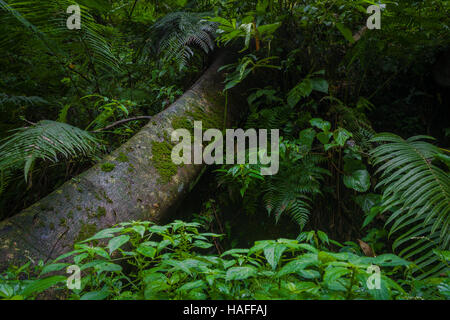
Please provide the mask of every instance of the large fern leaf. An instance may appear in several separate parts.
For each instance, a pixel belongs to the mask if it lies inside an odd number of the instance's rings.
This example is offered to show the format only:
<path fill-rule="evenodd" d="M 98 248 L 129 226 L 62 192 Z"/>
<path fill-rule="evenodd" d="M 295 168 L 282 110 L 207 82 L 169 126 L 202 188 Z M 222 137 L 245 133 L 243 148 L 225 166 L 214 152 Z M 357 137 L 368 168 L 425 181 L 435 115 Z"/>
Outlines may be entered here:
<path fill-rule="evenodd" d="M 312 198 L 314 195 L 321 194 L 321 184 L 324 175 L 329 175 L 328 171 L 320 167 L 318 164 L 324 160 L 322 157 L 309 155 L 294 164 L 289 161 L 285 165 L 281 164 L 280 170 L 278 174 L 267 178 L 264 189 L 264 200 L 266 208 L 270 215 L 274 215 L 277 223 L 282 215 L 286 214 L 290 217 L 303 228 L 309 220 L 310 211 L 312 207 Z"/>
<path fill-rule="evenodd" d="M 67 124 L 48 120 L 43 120 L 33 126 L 24 128 L 17 129 L 17 132 L 11 136 L 3 140 L 4 142 L 0 147 L 0 171 L 19 168 L 23 166 L 26 181 L 30 170 L 36 158 L 53 162 L 57 162 L 60 157 L 67 158 L 75 157 L 81 155 L 87 155 L 93 152 L 96 148 L 97 140 L 89 133 L 85 131 Z"/>
<path fill-rule="evenodd" d="M 215 48 L 214 42 L 215 32 L 217 27 L 216 23 L 204 20 L 205 13 L 174 12 L 169 14 L 154 24 L 152 28 L 159 39 L 159 51 L 165 55 L 165 59 L 170 60 L 174 60 L 181 68 L 186 65 L 188 61 L 194 54 L 194 48 L 198 48 L 207 54 Z"/>
<path fill-rule="evenodd" d="M 2 93 L 0 93 L 0 109 L 5 105 L 14 105 L 12 106 L 29 105 L 34 106 L 44 104 L 48 104 L 48 101 L 40 97 L 36 96 L 21 96 L 9 95 Z"/>
<path fill-rule="evenodd" d="M 395 235 L 394 249 L 401 250 L 400 255 L 406 258 L 414 259 L 418 267 L 426 272 L 423 276 L 437 272 L 445 266 L 438 264 L 438 258 L 431 250 L 436 247 L 448 250 L 450 237 L 449 232 L 450 198 L 450 177 L 444 166 L 440 166 L 434 160 L 443 155 L 442 151 L 437 147 L 424 140 L 433 138 L 425 136 L 417 136 L 405 140 L 393 134 L 380 134 L 373 138 L 372 142 L 383 143 L 370 152 L 374 163 L 379 167 L 377 172 L 381 172 L 381 180 L 377 186 L 383 188 L 383 212 L 392 212 L 386 223 L 391 225 L 390 236 Z"/>
<path fill-rule="evenodd" d="M 44 1 L 35 0 L 19 1 L 14 0 L 7 3 L 3 0 L 0 0 L 0 20 L 6 31 L 0 42 L 0 46 L 11 48 L 20 45 L 26 45 L 36 47 L 38 43 L 64 63 L 71 62 L 81 51 L 85 57 L 101 67 L 107 69 L 119 70 L 120 68 L 118 60 L 113 53 L 108 43 L 102 35 L 104 27 L 96 22 L 87 7 L 80 5 L 81 13 L 81 30 L 69 30 L 65 24 L 69 15 L 65 12 L 70 5 L 77 5 L 76 1 L 70 0 Z M 29 33 L 39 42 L 33 42 L 33 37 L 28 37 Z"/>

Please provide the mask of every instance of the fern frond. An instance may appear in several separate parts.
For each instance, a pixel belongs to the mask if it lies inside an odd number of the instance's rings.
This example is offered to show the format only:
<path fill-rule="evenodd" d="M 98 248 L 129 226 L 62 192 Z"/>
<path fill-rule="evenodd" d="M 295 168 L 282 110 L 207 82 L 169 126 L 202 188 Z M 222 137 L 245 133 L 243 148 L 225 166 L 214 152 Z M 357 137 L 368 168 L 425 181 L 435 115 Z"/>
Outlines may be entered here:
<path fill-rule="evenodd" d="M 207 54 L 213 50 L 215 46 L 214 40 L 217 23 L 207 21 L 202 18 L 208 14 L 202 13 L 180 12 L 175 12 L 167 15 L 153 25 L 152 30 L 158 35 L 159 41 L 159 52 L 164 54 L 166 60 L 173 60 L 179 65 L 180 69 L 187 64 L 188 60 L 194 56 L 194 48 L 198 48 Z"/>
<path fill-rule="evenodd" d="M 341 118 L 343 123 L 343 127 L 352 133 L 355 143 L 359 146 L 364 150 L 367 151 L 372 149 L 372 144 L 371 146 L 370 140 L 374 137 L 376 133 L 371 126 L 367 118 L 364 113 L 360 112 L 353 108 L 350 108 L 342 104 L 337 104 L 332 107 L 332 111 L 338 113 Z"/>
<path fill-rule="evenodd" d="M 2 93 L 0 93 L 0 106 L 9 104 L 14 106 L 29 105 L 34 106 L 44 104 L 48 104 L 48 101 L 40 97 L 36 96 L 21 96 L 9 95 Z"/>
<path fill-rule="evenodd" d="M 81 155 L 87 156 L 95 150 L 98 141 L 89 133 L 85 131 L 67 124 L 47 120 L 43 120 L 36 124 L 35 126 L 17 129 L 17 132 L 3 141 L 5 141 L 0 147 L 0 170 L 18 169 L 23 165 L 25 178 L 27 181 L 29 171 L 36 159 L 40 159 L 53 162 L 58 162 L 58 157 L 69 158 Z"/>
<path fill-rule="evenodd" d="M 258 128 L 275 129 L 282 128 L 290 121 L 291 113 L 292 109 L 287 106 L 280 106 L 273 108 L 267 108 L 263 109 L 257 113 L 251 113 L 248 119 L 246 124 L 246 128 Z"/>
<path fill-rule="evenodd" d="M 312 206 L 312 197 L 321 193 L 320 186 L 325 175 L 330 173 L 318 165 L 323 161 L 323 157 L 309 155 L 297 163 L 282 166 L 278 174 L 270 177 L 265 182 L 263 199 L 266 207 L 270 215 L 274 215 L 277 223 L 282 214 L 288 214 L 302 229 L 307 224 Z"/>
<path fill-rule="evenodd" d="M 419 268 L 423 269 L 431 265 L 437 265 L 438 257 L 432 253 L 431 248 L 438 247 L 448 250 L 450 241 L 449 228 L 450 204 L 450 180 L 449 173 L 433 162 L 442 152 L 439 148 L 425 141 L 433 138 L 425 136 L 417 136 L 405 140 L 393 134 L 381 134 L 373 137 L 372 142 L 383 143 L 370 152 L 374 165 L 378 166 L 377 174 L 381 172 L 381 180 L 376 187 L 383 189 L 383 205 L 384 212 L 392 212 L 386 223 L 391 225 L 390 236 L 395 235 L 394 249 L 401 249 L 400 255 L 409 258 L 414 258 Z"/>
<path fill-rule="evenodd" d="M 110 46 L 102 35 L 104 27 L 96 23 L 88 8 L 84 6 L 80 5 L 81 13 L 81 24 L 82 26 L 80 30 L 68 30 L 66 23 L 68 16 L 66 12 L 67 8 L 71 5 L 77 5 L 76 1 L 68 0 L 46 1 L 33 0 L 23 1 L 8 1 L 0 0 L 0 21 L 8 30 L 1 42 L 0 45 L 9 48 L 27 43 L 33 47 L 32 37 L 23 37 L 27 33 L 35 37 L 43 47 L 61 60 L 61 62 L 72 62 L 72 60 L 78 52 L 83 52 L 86 58 L 88 57 L 93 60 L 103 68 L 116 70 L 117 72 L 120 68 L 118 60 L 112 52 Z M 74 38 L 76 41 L 67 41 Z M 7 14 L 1 14 L 3 12 Z"/>

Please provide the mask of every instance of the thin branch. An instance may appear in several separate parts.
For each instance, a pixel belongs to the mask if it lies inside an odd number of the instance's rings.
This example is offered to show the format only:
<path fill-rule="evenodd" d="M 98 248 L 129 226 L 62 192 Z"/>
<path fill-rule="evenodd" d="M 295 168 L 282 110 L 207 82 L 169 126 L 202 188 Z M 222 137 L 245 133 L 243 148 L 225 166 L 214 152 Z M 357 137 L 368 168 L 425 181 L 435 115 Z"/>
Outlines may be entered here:
<path fill-rule="evenodd" d="M 129 16 L 130 20 L 131 20 L 134 10 L 138 1 L 139 0 L 135 0 L 131 10 L 129 14 Z"/>
<path fill-rule="evenodd" d="M 125 119 L 115 122 L 103 128 L 92 131 L 94 132 L 98 132 L 106 130 L 112 128 L 121 124 L 126 123 L 132 121 L 144 119 L 150 119 L 153 117 L 149 116 L 140 116 L 132 118 L 126 119 Z"/>
<path fill-rule="evenodd" d="M 35 126 L 38 124 L 33 122 L 32 122 L 24 118 L 21 119 L 31 125 Z"/>

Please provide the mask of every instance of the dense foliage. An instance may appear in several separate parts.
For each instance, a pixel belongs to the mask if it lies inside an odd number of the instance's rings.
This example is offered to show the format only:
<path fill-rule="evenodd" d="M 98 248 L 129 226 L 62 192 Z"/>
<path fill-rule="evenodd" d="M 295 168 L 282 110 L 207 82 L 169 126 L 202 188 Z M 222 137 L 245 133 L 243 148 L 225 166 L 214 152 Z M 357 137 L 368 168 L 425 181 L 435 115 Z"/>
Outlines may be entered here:
<path fill-rule="evenodd" d="M 92 237 L 75 245 L 75 250 L 58 258 L 52 263 L 38 266 L 40 280 L 19 280 L 21 275 L 29 273 L 28 265 L 17 270 L 13 269 L 6 273 L 4 282 L 0 286 L 0 296 L 11 299 L 34 298 L 52 286 L 56 287 L 53 295 L 70 295 L 66 298 L 86 300 L 97 299 L 238 299 L 338 299 L 419 299 L 425 296 L 441 299 L 449 298 L 449 279 L 429 279 L 425 281 L 411 280 L 411 263 L 391 254 L 385 254 L 374 257 L 363 257 L 347 251 L 345 247 L 334 241 L 332 243 L 342 248 L 340 253 L 329 252 L 327 248 L 331 242 L 322 231 L 305 233 L 299 236 L 303 241 L 285 239 L 258 241 L 249 249 L 231 249 L 219 255 L 208 255 L 203 252 L 214 246 L 212 241 L 221 235 L 199 232 L 200 224 L 177 221 L 163 227 L 147 222 L 122 223 L 115 227 L 103 230 Z M 83 273 L 80 288 L 69 294 L 66 284 L 66 276 L 47 276 L 65 268 L 75 263 Z M 372 274 L 369 268 L 374 264 L 383 268 L 380 289 L 368 288 L 367 284 Z M 71 256 L 70 263 L 61 262 Z M 106 245 L 98 244 L 104 239 Z"/>
<path fill-rule="evenodd" d="M 38 298 L 51 287 L 57 288 L 51 294 L 80 299 L 448 299 L 450 187 L 449 64 L 449 1 L 433 0 L 388 2 L 381 12 L 381 30 L 367 30 L 367 8 L 374 1 L 358 0 L 262 0 L 80 1 L 83 29 L 66 29 L 66 8 L 75 1 L 0 1 L 1 65 L 0 86 L 0 159 L 0 219 L 15 214 L 84 170 L 133 135 L 151 116 L 163 110 L 187 89 L 208 65 L 215 52 L 223 47 L 237 54 L 236 61 L 220 68 L 225 74 L 224 95 L 237 86 L 246 90 L 248 108 L 242 128 L 280 129 L 280 170 L 276 176 L 261 176 L 260 164 L 222 165 L 206 173 L 198 187 L 199 201 L 181 214 L 188 223 L 177 221 L 164 227 L 145 222 L 122 223 L 75 245 L 73 252 L 50 263 L 10 268 L 0 279 L 0 296 L 7 298 Z M 82 288 L 73 292 L 65 289 L 65 268 L 73 263 L 82 267 Z M 370 290 L 366 285 L 371 264 L 382 268 L 381 290 Z M 200 233 L 198 221 L 208 232 Z"/>

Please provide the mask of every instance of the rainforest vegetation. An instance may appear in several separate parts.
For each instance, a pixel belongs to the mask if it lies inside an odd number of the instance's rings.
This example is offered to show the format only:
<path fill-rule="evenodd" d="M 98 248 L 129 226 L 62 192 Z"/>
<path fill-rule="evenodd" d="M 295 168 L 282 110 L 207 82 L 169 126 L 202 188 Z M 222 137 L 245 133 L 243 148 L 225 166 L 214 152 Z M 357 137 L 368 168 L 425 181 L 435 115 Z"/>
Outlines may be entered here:
<path fill-rule="evenodd" d="M 46 227 L 58 230 L 74 223 L 80 231 L 60 257 L 0 265 L 0 299 L 80 299 L 84 300 L 187 299 L 310 299 L 449 300 L 450 218 L 450 2 L 441 0 L 384 1 L 380 11 L 381 28 L 368 28 L 368 7 L 376 3 L 368 0 L 61 0 L 0 0 L 0 222 L 0 254 L 5 262 L 9 259 L 7 235 L 30 215 L 20 213 L 34 205 L 48 213 L 68 216 Z M 76 184 L 79 175 L 98 164 L 100 173 L 116 180 L 117 194 L 125 193 L 114 171 L 127 165 L 126 181 L 137 179 L 138 169 L 128 164 L 133 158 L 124 148 L 112 161 L 111 153 L 152 123 L 160 129 L 160 140 L 151 141 L 153 159 L 150 163 L 161 186 L 176 182 L 182 169 L 169 161 L 172 146 L 164 140 L 174 128 L 192 129 L 194 117 L 210 128 L 279 129 L 280 139 L 278 174 L 261 176 L 261 164 L 209 165 L 196 174 L 183 201 L 161 219 L 132 218 L 109 225 L 81 224 L 82 219 L 110 217 L 109 205 L 116 200 L 102 194 L 96 199 L 103 204 L 88 211 L 89 202 L 66 212 L 52 211 L 53 203 L 38 202 L 68 182 Z M 191 111 L 191 117 L 172 118 L 171 125 L 157 119 L 198 81 L 221 54 L 227 60 L 219 69 L 221 80 L 213 95 L 207 95 L 206 102 L 221 104 L 219 115 L 207 116 L 202 108 Z M 68 28 L 69 5 L 80 6 L 81 28 Z M 231 123 L 221 116 L 236 108 L 240 118 Z M 75 280 L 73 266 L 80 268 L 80 286 L 71 287 Z M 156 196 L 153 192 L 138 201 L 143 207 Z M 39 228 L 39 218 L 33 217 L 30 226 Z M 144 157 L 149 148 L 141 148 L 139 152 Z M 239 90 L 239 99 L 231 98 Z M 161 203 L 151 205 L 157 211 Z"/>

